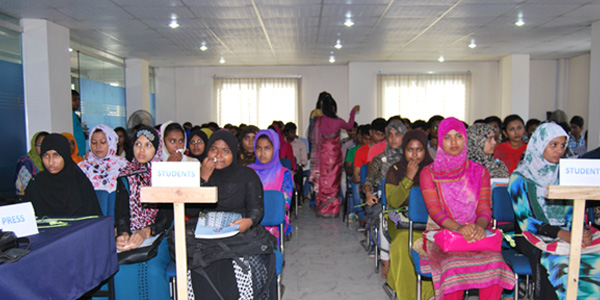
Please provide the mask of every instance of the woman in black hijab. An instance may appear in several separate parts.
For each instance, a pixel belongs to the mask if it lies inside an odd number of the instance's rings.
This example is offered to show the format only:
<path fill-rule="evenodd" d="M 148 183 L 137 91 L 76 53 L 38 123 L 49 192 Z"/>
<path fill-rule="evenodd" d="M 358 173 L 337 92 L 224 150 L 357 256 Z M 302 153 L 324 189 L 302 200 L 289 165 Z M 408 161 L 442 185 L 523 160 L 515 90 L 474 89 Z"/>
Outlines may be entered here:
<path fill-rule="evenodd" d="M 232 223 L 239 224 L 239 234 L 232 237 L 216 240 L 194 240 L 199 244 L 194 248 L 202 250 L 194 254 L 194 263 L 199 257 L 208 265 L 204 267 L 190 265 L 193 288 L 202 299 L 248 299 L 272 299 L 276 297 L 274 273 L 274 259 L 273 250 L 276 243 L 275 238 L 260 225 L 264 213 L 263 190 L 261 181 L 257 175 L 252 169 L 238 164 L 237 160 L 238 142 L 235 136 L 227 130 L 219 130 L 212 134 L 207 144 L 207 156 L 202 163 L 201 172 L 202 186 L 214 186 L 218 188 L 218 203 L 201 207 L 206 211 L 219 211 L 240 213 L 242 217 Z M 198 217 L 198 209 L 189 209 L 185 211 L 189 217 Z M 223 243 L 230 248 L 223 248 L 217 243 Z M 229 251 L 235 255 L 227 254 Z"/>
<path fill-rule="evenodd" d="M 73 216 L 102 215 L 94 189 L 87 177 L 75 163 L 71 158 L 70 148 L 67 139 L 60 134 L 53 134 L 47 136 L 43 141 L 41 147 L 42 160 L 44 164 L 45 170 L 37 175 L 29 184 L 25 192 L 25 201 L 30 201 L 33 205 L 37 216 Z"/>
<path fill-rule="evenodd" d="M 202 130 L 200 126 L 194 126 L 190 131 L 187 139 L 188 141 L 188 147 L 189 151 L 187 155 L 191 157 L 195 158 L 202 163 L 209 149 L 206 146 L 208 142 L 208 138 L 206 134 Z"/>

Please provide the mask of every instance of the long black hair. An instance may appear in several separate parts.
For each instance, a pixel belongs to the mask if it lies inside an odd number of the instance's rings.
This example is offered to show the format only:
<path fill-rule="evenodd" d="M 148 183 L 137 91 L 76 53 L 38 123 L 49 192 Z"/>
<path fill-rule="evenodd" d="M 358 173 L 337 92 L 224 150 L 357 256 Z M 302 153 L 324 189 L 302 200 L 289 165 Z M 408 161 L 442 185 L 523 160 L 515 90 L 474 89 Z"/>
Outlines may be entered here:
<path fill-rule="evenodd" d="M 329 93 L 325 92 L 324 92 L 320 94 L 326 93 L 322 100 L 321 109 L 323 112 L 323 114 L 331 118 L 337 118 L 337 104 L 333 98 Z M 321 99 L 321 94 L 320 97 Z"/>

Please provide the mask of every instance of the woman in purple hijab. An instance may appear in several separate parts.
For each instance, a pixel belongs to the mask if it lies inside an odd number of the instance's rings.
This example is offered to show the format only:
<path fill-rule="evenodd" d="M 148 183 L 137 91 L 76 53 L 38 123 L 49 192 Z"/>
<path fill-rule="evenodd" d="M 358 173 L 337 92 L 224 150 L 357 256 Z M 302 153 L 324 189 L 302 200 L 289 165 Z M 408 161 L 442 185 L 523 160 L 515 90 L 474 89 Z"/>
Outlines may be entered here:
<path fill-rule="evenodd" d="M 254 151 L 256 158 L 255 164 L 247 166 L 254 170 L 258 175 L 263 185 L 263 190 L 277 190 L 283 193 L 285 198 L 286 210 L 290 210 L 291 198 L 294 184 L 292 174 L 290 170 L 282 166 L 279 157 L 280 143 L 278 134 L 272 129 L 258 131 L 256 135 L 254 146 Z M 272 233 L 275 237 L 279 237 L 279 228 L 276 226 L 265 226 L 268 231 Z M 293 228 L 289 224 L 289 219 L 286 214 L 285 219 L 285 234 L 289 234 Z"/>

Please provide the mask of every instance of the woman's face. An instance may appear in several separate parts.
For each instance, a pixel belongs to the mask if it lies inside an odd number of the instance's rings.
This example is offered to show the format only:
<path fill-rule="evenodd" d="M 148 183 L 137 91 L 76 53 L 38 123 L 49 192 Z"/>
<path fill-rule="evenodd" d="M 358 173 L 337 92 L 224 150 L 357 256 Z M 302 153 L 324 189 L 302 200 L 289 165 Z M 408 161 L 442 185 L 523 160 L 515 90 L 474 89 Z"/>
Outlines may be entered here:
<path fill-rule="evenodd" d="M 256 144 L 256 156 L 258 159 L 262 164 L 266 164 L 270 162 L 272 160 L 273 156 L 273 147 L 271 141 L 267 138 L 259 138 Z"/>
<path fill-rule="evenodd" d="M 231 150 L 229 146 L 222 140 L 218 140 L 213 143 L 209 149 L 207 156 L 210 160 L 211 159 L 215 160 L 215 169 L 219 170 L 227 167 L 232 164 L 233 159 L 233 155 Z"/>
<path fill-rule="evenodd" d="M 448 132 L 443 138 L 442 145 L 443 150 L 447 153 L 453 156 L 460 154 L 463 150 L 465 146 L 465 139 L 463 135 L 459 132 L 453 129 Z"/>
<path fill-rule="evenodd" d="M 496 134 L 494 130 L 492 130 L 487 136 L 483 151 L 486 154 L 491 155 L 494 153 L 496 145 L 497 145 Z"/>
<path fill-rule="evenodd" d="M 123 145 L 125 141 L 125 134 L 121 131 L 117 131 L 118 139 L 117 145 L 119 146 L 123 146 Z"/>
<path fill-rule="evenodd" d="M 524 127 L 523 123 L 519 120 L 514 120 L 510 122 L 509 122 L 505 130 L 505 134 L 507 135 L 509 140 L 514 143 L 521 141 L 523 137 L 524 133 Z"/>
<path fill-rule="evenodd" d="M 195 156 L 199 156 L 204 152 L 205 146 L 204 142 L 200 136 L 195 135 L 190 139 L 189 143 L 189 146 L 191 154 Z"/>
<path fill-rule="evenodd" d="M 255 133 L 249 133 L 245 135 L 242 141 L 243 147 L 245 151 L 250 153 L 254 152 L 254 145 Z"/>
<path fill-rule="evenodd" d="M 169 155 L 173 155 L 179 149 L 183 149 L 185 145 L 184 144 L 184 136 L 182 132 L 178 130 L 171 130 L 165 138 L 164 138 L 166 149 Z"/>
<path fill-rule="evenodd" d="M 403 137 L 401 133 L 394 129 L 390 129 L 388 134 L 387 139 L 388 144 L 390 147 L 395 149 L 400 147 L 402 144 L 402 139 Z"/>
<path fill-rule="evenodd" d="M 408 161 L 415 161 L 416 163 L 420 163 L 424 160 L 425 154 L 425 148 L 420 141 L 416 139 L 411 139 L 413 140 L 410 140 L 405 150 L 405 156 Z"/>
<path fill-rule="evenodd" d="M 135 141 L 133 149 L 134 155 L 136 160 L 140 163 L 146 163 L 150 161 L 154 157 L 156 150 L 153 145 L 144 135 L 140 135 L 140 137 Z"/>
<path fill-rule="evenodd" d="M 35 143 L 35 150 L 37 154 L 37 155 L 41 155 L 41 145 L 45 137 L 45 136 L 42 135 L 37 137 Z"/>
<path fill-rule="evenodd" d="M 104 158 L 108 154 L 109 146 L 106 137 L 104 133 L 100 131 L 101 132 L 94 132 L 90 138 L 91 150 L 94 155 L 99 158 Z"/>
<path fill-rule="evenodd" d="M 73 154 L 75 151 L 75 141 L 70 139 L 67 139 L 69 143 L 70 150 L 70 154 Z"/>
<path fill-rule="evenodd" d="M 560 159 L 563 155 L 565 151 L 566 147 L 566 139 L 565 135 L 560 137 L 557 137 L 551 140 L 546 147 L 543 156 L 545 159 L 551 163 L 558 163 Z"/>
<path fill-rule="evenodd" d="M 48 150 L 42 155 L 42 159 L 46 170 L 48 170 L 48 172 L 52 174 L 56 174 L 63 170 L 64 166 L 64 160 L 62 156 L 57 152 L 54 150 Z"/>

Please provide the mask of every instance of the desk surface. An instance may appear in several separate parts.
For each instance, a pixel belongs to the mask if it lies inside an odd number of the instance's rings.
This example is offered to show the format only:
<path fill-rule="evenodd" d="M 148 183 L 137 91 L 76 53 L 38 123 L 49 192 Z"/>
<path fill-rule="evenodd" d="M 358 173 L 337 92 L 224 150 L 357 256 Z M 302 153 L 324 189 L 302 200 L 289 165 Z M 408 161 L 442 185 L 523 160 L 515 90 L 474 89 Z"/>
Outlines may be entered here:
<path fill-rule="evenodd" d="M 97 286 L 118 271 L 118 262 L 116 252 L 112 217 L 100 217 L 95 219 L 81 221 L 69 222 L 69 226 L 54 228 L 40 229 L 40 233 L 29 237 L 31 241 L 31 251 L 17 262 L 0 264 L 0 294 L 2 299 L 76 299 Z"/>

